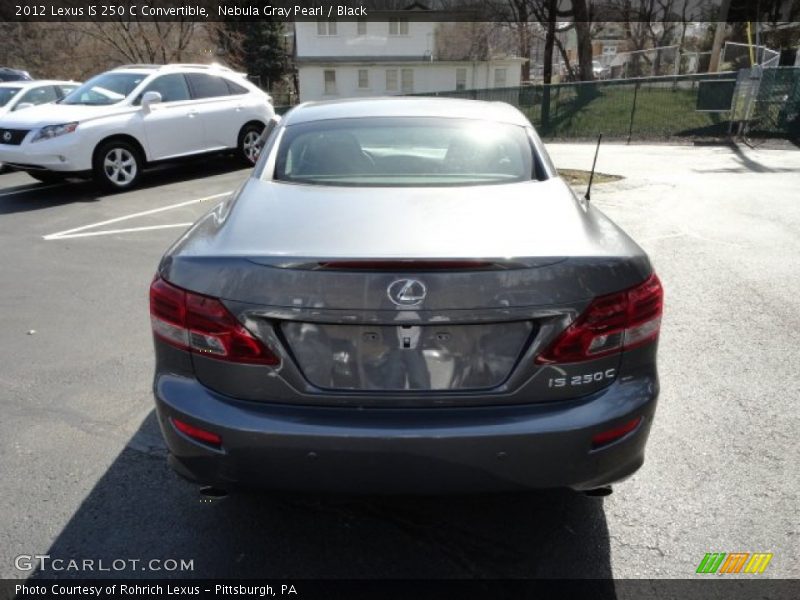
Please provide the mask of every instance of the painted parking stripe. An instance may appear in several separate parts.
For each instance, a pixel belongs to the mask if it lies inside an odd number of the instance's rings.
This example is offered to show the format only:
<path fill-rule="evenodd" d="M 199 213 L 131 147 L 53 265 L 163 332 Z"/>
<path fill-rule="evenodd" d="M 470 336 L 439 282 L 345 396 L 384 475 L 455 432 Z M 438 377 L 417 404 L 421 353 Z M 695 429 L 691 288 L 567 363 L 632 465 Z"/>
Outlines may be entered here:
<path fill-rule="evenodd" d="M 44 239 L 66 239 L 98 236 L 125 233 L 174 228 L 187 228 L 193 224 L 189 222 L 187 223 L 183 223 L 160 225 L 148 226 L 132 228 L 105 230 L 69 234 L 56 237 L 46 238 Z"/>
<path fill-rule="evenodd" d="M 107 220 L 86 225 L 43 236 L 43 240 L 50 240 L 65 239 L 79 237 L 88 237 L 91 235 L 98 235 L 129 232 L 136 231 L 143 231 L 151 229 L 162 229 L 170 227 L 180 227 L 190 225 L 181 223 L 168 225 L 158 225 L 135 228 L 108 230 L 97 231 L 89 233 L 81 233 L 87 230 L 97 228 L 131 219 L 150 215 L 193 204 L 196 204 L 224 197 L 230 195 L 231 191 L 227 191 L 209 196 L 182 202 Z"/>

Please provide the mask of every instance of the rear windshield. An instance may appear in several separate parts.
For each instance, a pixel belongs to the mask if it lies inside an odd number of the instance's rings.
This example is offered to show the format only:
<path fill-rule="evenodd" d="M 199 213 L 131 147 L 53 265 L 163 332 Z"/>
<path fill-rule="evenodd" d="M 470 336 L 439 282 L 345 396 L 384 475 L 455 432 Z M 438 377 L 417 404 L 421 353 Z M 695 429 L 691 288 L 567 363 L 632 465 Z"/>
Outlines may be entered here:
<path fill-rule="evenodd" d="M 0 107 L 4 106 L 19 92 L 21 88 L 7 87 L 0 87 Z"/>
<path fill-rule="evenodd" d="M 415 118 L 365 118 L 326 120 L 287 126 L 276 156 L 275 179 L 306 184 L 360 186 L 450 186 L 495 184 L 525 181 L 533 178 L 534 164 L 533 148 L 526 130 L 520 126 L 469 119 Z"/>

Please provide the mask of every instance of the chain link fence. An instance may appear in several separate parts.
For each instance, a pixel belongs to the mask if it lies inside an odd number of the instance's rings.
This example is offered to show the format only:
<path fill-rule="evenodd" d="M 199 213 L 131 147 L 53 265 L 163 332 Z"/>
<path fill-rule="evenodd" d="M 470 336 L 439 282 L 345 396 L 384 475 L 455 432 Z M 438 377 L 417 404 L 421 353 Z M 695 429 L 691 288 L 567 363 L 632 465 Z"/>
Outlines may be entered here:
<path fill-rule="evenodd" d="M 800 67 L 779 67 L 767 69 L 761 69 L 757 90 L 753 97 L 752 104 L 746 128 L 747 135 L 751 137 L 784 137 L 791 140 L 800 141 Z"/>
<path fill-rule="evenodd" d="M 749 68 L 754 65 L 760 65 L 766 68 L 778 66 L 780 58 L 780 52 L 771 49 L 762 45 L 755 45 L 726 41 L 723 47 L 720 58 L 721 68 L 738 69 Z"/>
<path fill-rule="evenodd" d="M 797 102 L 800 68 L 761 69 L 765 73 L 756 87 L 745 97 L 746 87 L 740 85 L 741 75 L 733 72 L 572 83 L 415 94 L 419 96 L 438 96 L 506 102 L 519 108 L 534 124 L 542 136 L 551 139 L 570 139 L 593 138 L 601 133 L 610 138 L 633 140 L 647 140 L 685 138 L 715 138 L 726 137 L 736 132 L 739 121 L 752 121 L 759 126 L 749 128 L 750 135 L 764 134 L 790 138 L 797 128 Z M 743 102 L 747 103 L 747 109 L 734 112 Z"/>

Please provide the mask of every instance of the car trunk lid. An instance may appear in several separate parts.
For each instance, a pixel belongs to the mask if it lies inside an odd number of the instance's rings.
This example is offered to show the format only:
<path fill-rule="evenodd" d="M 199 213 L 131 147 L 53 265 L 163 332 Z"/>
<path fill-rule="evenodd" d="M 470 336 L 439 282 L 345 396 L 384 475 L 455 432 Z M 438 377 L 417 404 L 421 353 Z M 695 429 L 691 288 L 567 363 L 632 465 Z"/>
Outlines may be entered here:
<path fill-rule="evenodd" d="M 394 392 L 467 392 L 505 387 L 519 362 L 546 343 L 597 296 L 635 285 L 651 271 L 645 254 L 599 211 L 579 202 L 560 179 L 543 182 L 449 189 L 437 188 L 341 188 L 249 181 L 241 193 L 217 207 L 170 249 L 160 268 L 163 277 L 178 286 L 221 299 L 246 327 L 268 344 L 281 347 L 312 393 L 377 391 Z M 207 360 L 195 361 L 198 378 L 220 392 L 243 396 L 232 379 L 208 374 L 216 368 Z M 397 292 L 405 289 L 408 303 Z"/>

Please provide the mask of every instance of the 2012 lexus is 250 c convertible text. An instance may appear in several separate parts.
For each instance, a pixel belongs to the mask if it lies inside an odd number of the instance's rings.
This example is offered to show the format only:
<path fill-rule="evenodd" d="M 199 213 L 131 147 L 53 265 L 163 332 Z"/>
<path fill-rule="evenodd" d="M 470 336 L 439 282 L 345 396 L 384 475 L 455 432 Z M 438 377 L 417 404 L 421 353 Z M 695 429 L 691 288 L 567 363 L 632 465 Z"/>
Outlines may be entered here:
<path fill-rule="evenodd" d="M 229 198 L 198 221 L 165 253 L 149 291 L 156 360 L 154 388 L 158 416 L 173 468 L 191 480 L 223 490 L 245 485 L 287 490 L 407 493 L 428 493 L 564 487 L 598 493 L 640 468 L 659 393 L 655 356 L 662 312 L 662 287 L 642 249 L 600 211 L 574 193 L 558 175 L 533 127 L 519 111 L 506 104 L 444 99 L 386 98 L 304 104 L 292 110 L 271 130 L 251 177 Z"/>

